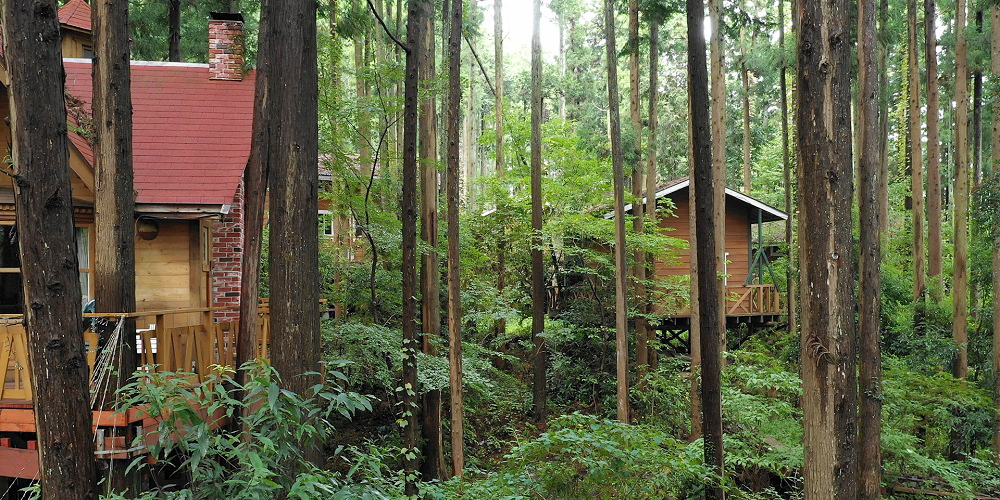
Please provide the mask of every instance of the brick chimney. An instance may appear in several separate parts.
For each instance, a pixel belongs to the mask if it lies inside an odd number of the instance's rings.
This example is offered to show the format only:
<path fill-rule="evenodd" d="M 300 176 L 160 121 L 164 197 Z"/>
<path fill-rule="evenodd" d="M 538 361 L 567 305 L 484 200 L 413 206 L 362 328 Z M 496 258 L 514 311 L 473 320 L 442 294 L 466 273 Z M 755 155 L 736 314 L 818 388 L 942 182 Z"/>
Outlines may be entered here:
<path fill-rule="evenodd" d="M 242 81 L 244 68 L 244 23 L 242 15 L 238 13 L 210 13 L 208 27 L 209 49 L 209 71 L 210 79 L 215 80 Z"/>

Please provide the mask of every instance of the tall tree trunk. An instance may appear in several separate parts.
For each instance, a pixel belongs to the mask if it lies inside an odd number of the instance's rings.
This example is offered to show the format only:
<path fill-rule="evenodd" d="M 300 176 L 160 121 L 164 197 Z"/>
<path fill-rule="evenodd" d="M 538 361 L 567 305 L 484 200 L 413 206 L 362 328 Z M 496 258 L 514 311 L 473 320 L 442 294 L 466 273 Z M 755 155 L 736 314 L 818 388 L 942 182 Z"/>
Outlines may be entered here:
<path fill-rule="evenodd" d="M 796 86 L 799 90 L 796 125 L 799 148 L 799 247 L 801 310 L 801 336 L 804 430 L 804 494 L 810 498 L 850 498 L 858 495 L 857 416 L 857 398 L 854 275 L 851 207 L 853 192 L 851 148 L 851 48 L 844 40 L 850 39 L 851 13 L 849 0 L 836 0 L 829 2 L 796 2 L 798 66 Z"/>
<path fill-rule="evenodd" d="M 787 246 L 788 266 L 786 285 L 788 329 L 789 335 L 795 335 L 797 331 L 795 280 L 795 260 L 793 252 L 793 228 L 794 220 L 792 204 L 793 192 L 791 166 L 789 150 L 788 105 L 787 70 L 787 60 L 785 50 L 785 33 L 784 0 L 779 0 L 779 44 L 781 55 L 781 63 L 779 79 L 780 83 L 782 154 L 783 174 L 785 191 L 784 195 L 785 209 L 788 216 L 785 222 L 785 238 Z"/>
<path fill-rule="evenodd" d="M 699 302 L 702 369 L 702 388 L 704 444 L 704 461 L 720 477 L 723 473 L 723 445 L 721 395 L 721 341 L 720 306 L 717 273 L 716 231 L 715 180 L 713 173 L 711 135 L 709 122 L 708 76 L 703 32 L 704 20 L 704 5 L 702 0 L 687 0 L 687 25 L 689 97 L 694 168 L 694 185 L 696 205 L 691 208 L 696 211 L 697 231 L 698 288 L 702 298 Z M 724 498 L 721 484 L 714 483 L 706 486 L 706 498 Z"/>
<path fill-rule="evenodd" d="M 425 21 L 431 0 L 408 0 L 407 34 L 404 87 L 402 184 L 401 204 L 402 228 L 402 257 L 401 261 L 402 283 L 402 328 L 403 340 L 402 393 L 403 411 L 401 417 L 403 423 L 403 441 L 404 492 L 407 497 L 417 496 L 417 470 L 419 466 L 419 421 L 417 352 L 420 348 L 417 327 L 417 259 L 416 255 L 417 189 L 418 151 L 417 151 L 419 60 L 422 56 L 426 25 Z"/>
<path fill-rule="evenodd" d="M 967 237 L 969 190 L 968 153 L 968 82 L 966 54 L 966 0 L 956 0 L 956 70 L 955 93 L 956 108 L 955 131 L 955 193 L 953 287 L 953 341 L 958 351 L 954 359 L 953 373 L 956 378 L 965 379 L 968 370 L 967 331 L 968 299 Z"/>
<path fill-rule="evenodd" d="M 928 241 L 928 275 L 932 282 L 931 294 L 936 301 L 940 298 L 942 265 L 941 231 L 942 223 L 939 118 L 939 100 L 935 21 L 936 17 L 935 0 L 924 0 L 925 15 L 924 20 L 927 93 L 927 199 Z"/>
<path fill-rule="evenodd" d="M 448 240 L 447 247 L 448 259 L 448 317 L 452 462 L 454 474 L 461 478 L 464 466 L 464 423 L 462 343 L 462 315 L 460 291 L 459 198 L 460 168 L 459 156 L 461 99 L 461 54 L 463 1 L 455 0 L 452 4 L 450 26 L 449 51 L 448 144 L 447 209 Z"/>
<path fill-rule="evenodd" d="M 924 211 L 923 207 L 924 195 L 922 164 L 920 105 L 920 73 L 917 49 L 918 42 L 917 25 L 916 0 L 908 0 L 908 53 L 909 87 L 909 155 L 911 171 L 912 222 L 913 242 L 914 301 L 922 301 L 926 290 L 926 283 L 924 237 Z"/>
<path fill-rule="evenodd" d="M 982 120 L 983 86 L 982 68 L 977 63 L 973 73 L 973 103 L 972 134 L 972 166 L 970 182 L 974 188 L 979 186 L 982 178 Z M 976 19 L 977 32 L 982 35 L 983 19 L 983 14 L 982 10 L 976 10 Z M 974 288 L 971 292 L 973 314 L 975 314 L 976 304 L 976 293 Z M 972 283 L 973 288 L 976 283 Z"/>
<path fill-rule="evenodd" d="M 888 0 L 880 0 L 878 18 L 879 16 L 879 88 L 888 90 L 888 64 L 889 44 L 888 40 L 889 36 Z M 888 237 L 889 202 L 888 198 L 889 162 L 889 141 L 883 139 L 880 164 L 879 196 L 880 232 L 884 237 Z M 889 114 L 889 92 L 883 91 L 880 97 L 880 136 L 884 138 L 888 137 L 890 115 Z"/>
<path fill-rule="evenodd" d="M 697 196 L 694 154 L 693 125 L 688 119 L 688 171 L 690 182 L 688 191 L 689 195 L 688 205 L 689 209 L 688 225 L 689 233 L 689 244 L 690 260 L 690 309 L 689 332 L 691 357 L 690 368 L 690 385 L 689 396 L 691 403 L 690 407 L 691 429 L 689 438 L 692 442 L 702 437 L 703 433 L 702 421 L 701 388 L 701 351 L 700 306 L 701 296 L 699 288 L 699 280 L 700 272 L 696 253 L 698 248 L 697 229 L 699 221 L 696 216 Z M 688 107 L 689 117 L 692 113 L 691 107 L 689 99 Z M 691 84 L 689 71 L 688 80 L 689 89 Z"/>
<path fill-rule="evenodd" d="M 17 226 L 20 234 L 19 248 L 29 360 L 39 447 L 39 477 L 46 499 L 98 498 L 98 486 L 83 341 L 79 328 L 82 320 L 79 266 L 75 241 L 70 177 L 67 152 L 67 122 L 56 1 L 7 0 L 3 5 L 3 30 L 5 34 L 5 50 L 10 78 L 12 149 Z"/>
<path fill-rule="evenodd" d="M 94 42 L 93 75 L 93 101 L 95 188 L 95 240 L 102 243 L 96 246 L 94 269 L 96 303 L 98 312 L 134 312 L 136 307 L 135 288 L 135 196 L 132 165 L 132 108 L 130 82 L 128 19 L 128 4 L 105 0 L 97 0 L 92 11 Z M 134 320 L 126 320 L 119 340 L 122 344 L 117 374 L 103 390 L 116 391 L 127 383 L 137 368 Z M 127 465 L 124 460 L 111 465 L 108 485 L 112 490 L 135 494 L 138 489 L 137 474 L 126 474 Z M 107 346 L 112 340 L 113 330 L 102 332 L 101 346 Z M 127 429 L 126 438 L 130 443 L 135 429 Z"/>
<path fill-rule="evenodd" d="M 722 0 L 708 0 L 711 29 L 710 49 L 711 65 L 711 132 L 713 171 L 713 190 L 715 217 L 716 270 L 726 269 L 725 228 L 726 202 L 725 192 L 726 184 L 726 160 L 727 156 L 726 139 L 726 93 L 724 45 L 722 35 L 723 25 L 723 15 Z M 721 330 L 720 335 L 720 348 L 724 351 L 726 346 L 725 315 L 725 282 L 720 274 L 718 278 L 717 297 L 719 304 L 717 312 Z M 708 296 L 702 291 L 701 300 Z"/>
<path fill-rule="evenodd" d="M 282 341 L 273 343 L 270 351 L 272 364 L 281 377 L 284 388 L 304 396 L 319 380 L 307 373 L 319 371 L 320 345 L 318 248 L 318 170 L 318 124 L 317 120 L 318 84 L 315 22 L 301 23 L 302 19 L 315 20 L 317 3 L 306 0 L 286 0 L 267 4 L 272 37 L 269 44 L 273 63 L 269 68 L 282 75 L 281 83 L 271 95 L 271 127 L 268 156 L 268 171 L 275 174 L 268 177 L 270 195 L 269 283 L 272 331 L 281 332 Z M 318 463 L 321 456 L 314 443 L 300 443 L 308 460 Z"/>
<path fill-rule="evenodd" d="M 420 101 L 420 121 L 419 144 L 421 200 L 420 207 L 420 239 L 427 248 L 421 259 L 422 349 L 425 354 L 437 356 L 432 340 L 440 335 L 440 273 L 438 252 L 438 194 L 439 188 L 437 167 L 438 155 L 437 112 L 434 94 L 436 41 L 435 37 L 433 4 L 425 15 L 420 64 L 421 87 L 424 94 Z M 423 395 L 422 422 L 423 450 L 424 460 L 421 466 L 423 480 L 441 478 L 445 467 L 441 408 L 442 402 L 440 390 L 429 390 Z"/>
<path fill-rule="evenodd" d="M 541 178 L 541 122 L 542 116 L 541 75 L 541 47 L 540 38 L 541 4 L 540 0 L 533 0 L 533 35 L 531 45 L 532 56 L 531 65 L 531 142 L 530 146 L 531 178 L 531 206 L 533 234 L 531 256 L 532 312 L 532 338 L 535 348 L 533 364 L 533 406 L 534 418 L 541 423 L 545 420 L 547 397 L 547 372 L 548 354 L 544 339 L 540 335 L 544 330 L 544 307 L 545 297 L 541 241 L 542 219 Z"/>
<path fill-rule="evenodd" d="M 658 94 L 659 30 L 659 22 L 658 15 L 654 12 L 650 12 L 649 21 L 650 37 L 649 86 L 648 119 L 649 135 L 647 149 L 645 184 L 646 208 L 645 212 L 649 220 L 651 231 L 657 231 L 658 227 L 656 207 L 657 159 Z M 647 358 L 650 368 L 655 370 L 657 354 L 655 348 L 655 343 L 657 330 L 653 328 L 647 328 L 647 336 L 649 341 L 655 341 L 651 344 L 647 343 Z M 635 265 L 643 265 L 647 267 L 647 275 L 650 280 L 656 280 L 655 258 L 651 255 Z M 642 299 L 642 310 L 648 313 L 652 313 L 652 290 L 646 289 L 646 295 Z"/>
<path fill-rule="evenodd" d="M 505 170 L 504 161 L 504 139 L 503 106 L 504 90 L 502 0 L 494 0 L 494 81 L 495 99 L 494 104 L 495 126 L 495 155 L 496 171 L 498 179 L 502 179 Z M 497 286 L 498 294 L 502 296 L 505 288 L 506 260 L 506 240 L 505 235 L 501 234 L 498 242 L 497 255 Z M 497 319 L 496 331 L 498 338 L 505 336 L 506 326 L 505 318 Z M 497 200 L 498 209 L 501 200 Z"/>
<path fill-rule="evenodd" d="M 566 57 L 565 32 L 565 23 L 563 15 L 558 15 L 559 41 L 559 64 L 560 78 L 565 80 L 566 74 Z M 559 119 L 564 122 L 567 120 L 567 116 L 566 105 L 567 101 L 565 92 L 561 92 L 559 99 Z"/>
<path fill-rule="evenodd" d="M 353 40 L 356 102 L 357 108 L 357 128 L 359 136 L 358 141 L 358 163 L 360 167 L 360 177 L 363 183 L 370 177 L 372 170 L 372 159 L 371 132 L 370 128 L 371 118 L 367 110 L 368 104 L 368 62 L 364 52 L 367 44 L 367 36 L 363 34 L 355 36 Z"/>
<path fill-rule="evenodd" d="M 168 60 L 175 62 L 181 61 L 180 41 L 181 35 L 181 9 L 180 0 L 168 0 L 169 45 L 168 50 Z"/>
<path fill-rule="evenodd" d="M 742 150 L 742 158 L 743 192 L 750 195 L 752 182 L 751 167 L 750 106 L 750 95 L 749 76 L 746 62 L 747 52 L 746 25 L 741 27 L 740 36 L 740 71 L 742 86 L 743 135 Z M 746 11 L 746 0 L 742 5 L 744 12 Z"/>
<path fill-rule="evenodd" d="M 1000 374 L 1000 302 L 998 298 L 1000 287 L 1000 234 L 994 235 L 992 271 L 993 309 L 993 374 Z M 992 52 L 991 65 L 991 71 L 993 78 L 1000 78 L 1000 49 L 1000 29 L 995 28 L 1000 26 L 1000 5 L 994 3 L 991 7 L 992 38 L 991 43 Z M 994 99 L 992 105 L 992 140 L 991 144 L 992 172 L 994 176 L 1000 175 L 1000 101 Z M 993 451 L 996 457 L 1000 457 L 1000 376 L 994 375 L 994 390 Z M 995 229 L 999 234 L 1000 229 Z"/>
<path fill-rule="evenodd" d="M 883 137 L 881 136 L 878 103 L 882 89 L 878 88 L 877 37 L 875 8 L 876 0 L 858 0 L 859 35 L 858 42 L 860 167 L 859 178 L 860 241 L 859 352 L 859 391 L 860 401 L 859 424 L 859 499 L 881 499 L 881 424 L 882 414 L 880 329 L 881 313 L 881 241 L 878 206 L 878 180 Z"/>
<path fill-rule="evenodd" d="M 613 0 L 605 0 L 605 29 L 610 121 L 612 160 L 613 196 L 615 207 L 615 240 L 614 251 L 616 290 L 615 310 L 616 339 L 617 417 L 619 422 L 627 423 L 629 419 L 628 388 L 628 373 L 627 369 L 628 353 L 626 294 L 626 277 L 627 273 L 625 239 L 624 194 L 624 160 L 620 127 L 617 67 L 617 51 L 615 47 L 615 20 Z"/>
<path fill-rule="evenodd" d="M 271 128 L 270 105 L 272 86 L 269 77 L 272 63 L 270 45 L 273 34 L 270 28 L 270 17 L 262 14 L 259 28 L 257 66 L 255 77 L 255 101 L 251 138 L 251 150 L 243 179 L 244 185 L 244 227 L 243 258 L 241 263 L 240 290 L 240 317 L 236 351 L 236 380 L 238 388 L 242 388 L 249 379 L 248 374 L 239 368 L 256 357 L 259 329 L 258 314 L 261 257 L 265 207 L 270 164 L 269 153 Z M 261 13 L 267 13 L 270 0 L 262 0 Z M 238 430 L 240 426 L 234 423 L 233 428 Z M 236 398 L 242 400 L 243 394 Z"/>
<path fill-rule="evenodd" d="M 637 234 L 643 232 L 644 228 L 642 193 L 643 189 L 642 138 L 642 129 L 640 103 L 639 34 L 639 19 L 638 0 L 629 0 L 629 37 L 628 42 L 629 48 L 630 112 L 630 120 L 634 136 L 634 158 L 631 171 L 631 192 L 637 201 L 633 204 L 633 229 Z M 640 315 L 635 318 L 636 338 L 635 349 L 638 380 L 644 378 L 648 367 L 647 323 L 640 309 Z M 635 297 L 639 298 L 645 296 L 645 254 L 637 249 L 634 254 L 633 281 Z"/>

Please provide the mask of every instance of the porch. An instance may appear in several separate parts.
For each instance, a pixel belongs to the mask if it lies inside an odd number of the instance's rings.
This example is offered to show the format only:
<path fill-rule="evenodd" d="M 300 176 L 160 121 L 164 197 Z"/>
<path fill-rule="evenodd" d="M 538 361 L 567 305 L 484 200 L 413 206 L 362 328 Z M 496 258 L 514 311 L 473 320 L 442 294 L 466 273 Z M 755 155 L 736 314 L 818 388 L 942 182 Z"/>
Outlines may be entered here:
<path fill-rule="evenodd" d="M 184 373 L 201 383 L 219 367 L 233 367 L 235 362 L 238 321 L 214 322 L 213 315 L 228 312 L 234 308 L 190 308 L 119 314 L 84 314 L 85 320 L 102 323 L 113 330 L 126 319 L 135 319 L 137 328 L 136 339 L 137 361 L 142 370 Z M 0 477 L 31 479 L 37 477 L 38 469 L 34 399 L 27 346 L 27 335 L 20 315 L 0 315 L 0 370 L 3 374 L 3 383 L 0 387 Z M 83 334 L 91 392 L 91 407 L 97 457 L 121 459 L 141 454 L 142 450 L 129 449 L 124 430 L 131 427 L 140 435 L 152 436 L 156 432 L 158 420 L 147 415 L 139 407 L 122 412 L 102 410 L 97 390 L 109 372 L 112 357 L 98 352 L 98 334 L 89 327 Z M 257 356 L 266 358 L 269 354 L 270 336 L 269 311 L 265 304 L 258 317 L 260 329 L 255 347 Z M 196 324 L 190 318 L 200 318 Z"/>
<path fill-rule="evenodd" d="M 726 287 L 725 317 L 727 330 L 745 330 L 746 334 L 737 339 L 739 344 L 757 330 L 777 325 L 787 312 L 783 293 L 774 284 L 750 284 Z M 665 352 L 683 355 L 690 353 L 691 310 L 686 302 L 673 308 L 678 312 L 672 314 L 661 322 L 658 335 Z"/>

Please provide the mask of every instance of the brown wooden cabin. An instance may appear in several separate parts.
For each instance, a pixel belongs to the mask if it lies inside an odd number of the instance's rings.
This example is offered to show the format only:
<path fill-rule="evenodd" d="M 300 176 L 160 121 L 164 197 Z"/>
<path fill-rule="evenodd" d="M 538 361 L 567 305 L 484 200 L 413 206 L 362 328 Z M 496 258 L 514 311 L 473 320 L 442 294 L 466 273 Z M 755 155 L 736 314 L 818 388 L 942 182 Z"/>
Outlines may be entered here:
<path fill-rule="evenodd" d="M 761 275 L 769 276 L 767 260 L 754 260 L 765 247 L 760 244 L 761 224 L 771 222 L 786 220 L 787 214 L 750 196 L 727 188 L 726 193 L 725 240 L 726 262 L 722 271 L 725 276 L 727 326 L 732 329 L 744 324 L 751 329 L 776 323 L 785 310 L 781 290 L 773 284 L 762 283 Z M 675 207 L 672 216 L 659 218 L 659 226 L 668 230 L 667 235 L 690 242 L 691 232 L 690 182 L 686 177 L 662 185 L 656 192 L 656 200 L 670 199 Z M 686 296 L 670 306 L 671 314 L 661 325 L 661 338 L 671 347 L 678 350 L 689 348 L 685 334 L 690 328 L 690 308 Z M 693 248 L 689 246 L 680 250 L 676 258 L 669 263 L 661 261 L 655 264 L 657 277 L 690 277 Z M 632 206 L 627 204 L 626 211 L 630 213 Z M 667 309 L 661 305 L 661 312 Z"/>
<path fill-rule="evenodd" d="M 136 197 L 135 227 L 137 312 L 133 316 L 140 333 L 141 364 L 158 364 L 161 370 L 190 372 L 201 380 L 213 364 L 232 365 L 242 257 L 242 177 L 249 155 L 254 93 L 254 72 L 244 72 L 242 62 L 242 18 L 224 14 L 209 19 L 210 63 L 202 64 L 132 61 L 131 66 L 133 117 L 133 168 Z M 34 410 L 25 332 L 19 317 L 23 305 L 12 177 L 0 170 L 0 454 L 0 493 L 6 477 L 32 478 L 37 472 L 37 450 L 33 450 Z M 80 284 L 84 306 L 96 295 L 91 269 L 97 245 L 93 229 L 95 180 L 91 120 L 92 81 L 90 7 L 84 0 L 71 0 L 58 11 L 63 41 L 68 123 L 68 151 L 80 267 Z M 121 415 L 94 410 L 95 435 L 112 436 L 115 428 L 140 421 L 155 429 L 155 422 L 134 413 Z M 0 139 L 11 145 L 9 79 L 5 57 L 0 48 L 0 119 Z M 97 441 L 100 456 L 108 458 L 124 445 L 124 438 Z M 88 364 L 93 372 L 97 359 L 96 334 L 84 332 Z M 266 356 L 267 324 L 263 317 L 260 352 Z"/>

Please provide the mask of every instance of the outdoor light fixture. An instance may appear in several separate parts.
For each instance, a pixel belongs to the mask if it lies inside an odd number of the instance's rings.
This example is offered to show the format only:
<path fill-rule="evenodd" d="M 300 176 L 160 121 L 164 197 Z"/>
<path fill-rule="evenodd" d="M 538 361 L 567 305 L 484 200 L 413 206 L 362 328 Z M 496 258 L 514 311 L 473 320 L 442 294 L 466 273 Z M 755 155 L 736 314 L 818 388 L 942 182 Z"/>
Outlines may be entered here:
<path fill-rule="evenodd" d="M 154 239 L 158 236 L 159 226 L 155 219 L 147 217 L 143 217 L 136 221 L 136 230 L 138 235 L 141 239 L 149 241 Z"/>

